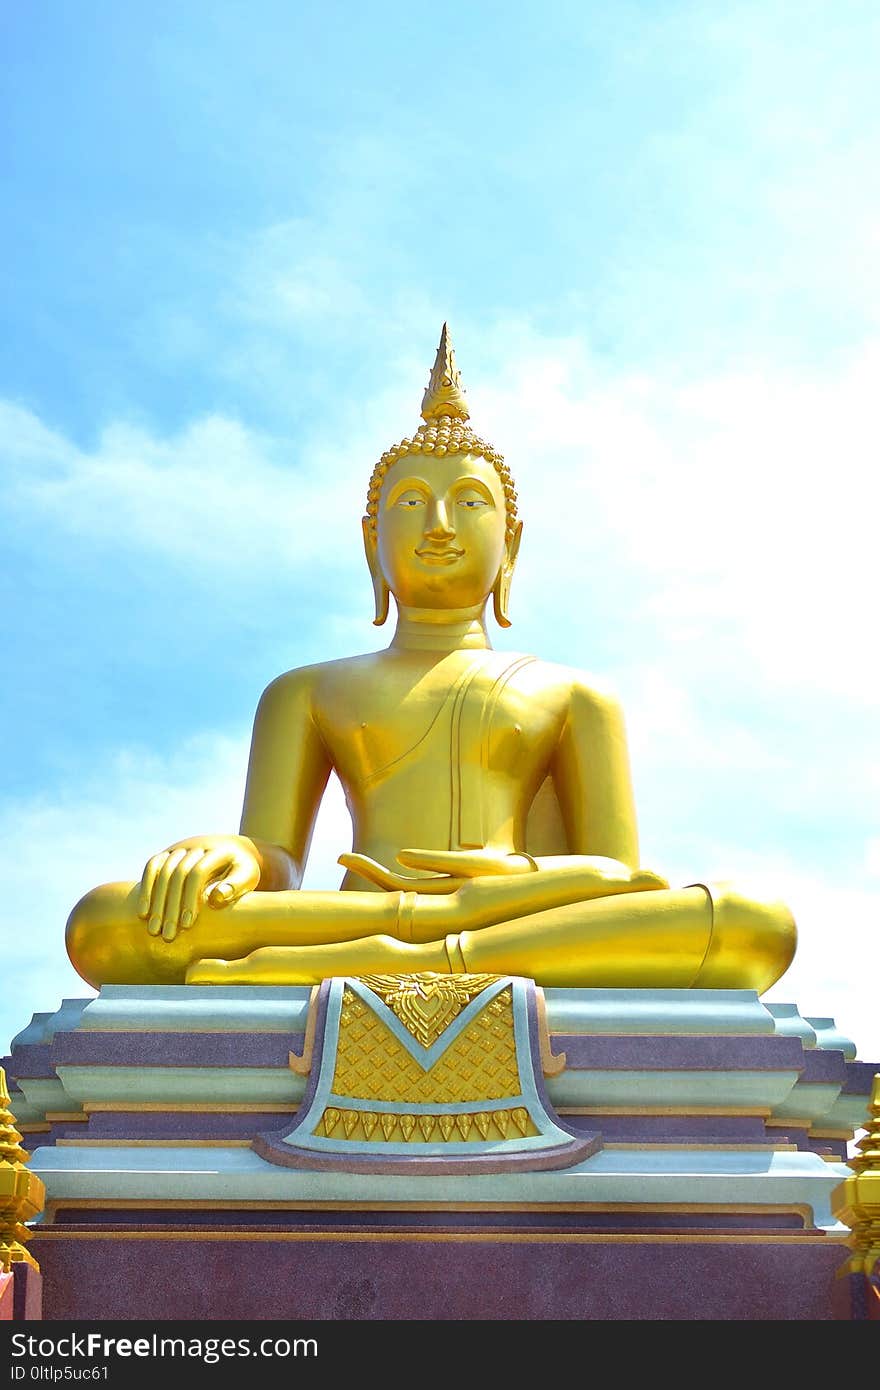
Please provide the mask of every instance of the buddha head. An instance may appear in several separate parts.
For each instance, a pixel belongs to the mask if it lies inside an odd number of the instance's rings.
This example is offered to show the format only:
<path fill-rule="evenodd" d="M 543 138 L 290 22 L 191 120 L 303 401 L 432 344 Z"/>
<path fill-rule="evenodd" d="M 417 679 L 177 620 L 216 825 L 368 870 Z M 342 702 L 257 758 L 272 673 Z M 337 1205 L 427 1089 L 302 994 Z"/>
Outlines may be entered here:
<path fill-rule="evenodd" d="M 365 550 L 373 582 L 376 607 L 375 623 L 380 626 L 387 618 L 390 592 L 405 607 L 460 610 L 481 607 L 492 594 L 495 617 L 501 626 L 509 626 L 508 606 L 510 586 L 523 526 L 517 517 L 515 488 L 504 458 L 470 429 L 468 411 L 447 327 L 444 323 L 434 367 L 420 408 L 424 422 L 411 438 L 405 438 L 384 453 L 372 472 L 363 527 Z"/>

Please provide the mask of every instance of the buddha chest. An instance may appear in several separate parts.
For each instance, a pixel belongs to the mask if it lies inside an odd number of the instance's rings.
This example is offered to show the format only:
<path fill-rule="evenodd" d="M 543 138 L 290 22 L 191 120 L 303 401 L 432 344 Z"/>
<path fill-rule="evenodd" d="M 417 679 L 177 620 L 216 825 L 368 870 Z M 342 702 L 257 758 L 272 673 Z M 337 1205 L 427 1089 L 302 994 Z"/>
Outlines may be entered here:
<path fill-rule="evenodd" d="M 365 680 L 360 672 L 322 693 L 318 720 L 328 751 L 360 819 L 383 820 L 389 815 L 437 819 L 436 836 L 454 846 L 481 845 L 508 832 L 514 821 L 523 816 L 546 773 L 564 718 L 565 703 L 543 664 L 530 657 L 487 651 L 455 652 L 432 664 L 390 660 Z M 441 833 L 441 821 L 449 826 L 448 835 Z"/>

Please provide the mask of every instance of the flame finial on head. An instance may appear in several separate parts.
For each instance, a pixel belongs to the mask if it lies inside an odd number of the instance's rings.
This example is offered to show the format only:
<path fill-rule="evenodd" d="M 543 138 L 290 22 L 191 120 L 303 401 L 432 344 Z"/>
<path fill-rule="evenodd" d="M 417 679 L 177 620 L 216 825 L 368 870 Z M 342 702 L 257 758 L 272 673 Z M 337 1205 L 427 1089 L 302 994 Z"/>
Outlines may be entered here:
<path fill-rule="evenodd" d="M 421 406 L 421 416 L 426 422 L 444 416 L 465 420 L 469 419 L 469 411 L 464 396 L 460 372 L 457 367 L 447 323 L 444 322 L 434 364 Z"/>
<path fill-rule="evenodd" d="M 373 470 L 369 485 L 365 520 L 370 534 L 375 538 L 381 489 L 387 469 L 398 460 L 409 455 L 422 455 L 427 458 L 459 453 L 482 457 L 497 470 L 504 491 L 508 537 L 512 541 L 518 525 L 515 490 L 512 478 L 503 457 L 493 446 L 474 434 L 469 424 L 469 413 L 447 326 L 444 322 L 433 369 L 422 402 L 421 413 L 424 421 L 411 437 L 406 437 L 383 453 Z"/>

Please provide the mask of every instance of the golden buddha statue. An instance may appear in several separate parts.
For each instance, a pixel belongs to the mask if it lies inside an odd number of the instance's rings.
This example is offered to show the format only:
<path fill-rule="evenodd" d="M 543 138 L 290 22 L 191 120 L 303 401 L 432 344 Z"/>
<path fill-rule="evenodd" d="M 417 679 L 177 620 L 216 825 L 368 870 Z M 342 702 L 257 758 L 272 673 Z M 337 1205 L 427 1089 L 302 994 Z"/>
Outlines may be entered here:
<path fill-rule="evenodd" d="M 67 924 L 68 951 L 77 970 L 90 984 L 187 983 L 311 984 L 334 974 L 429 972 L 513 972 L 549 986 L 769 988 L 794 957 L 795 925 L 784 904 L 752 901 L 731 888 L 695 885 L 673 890 L 662 876 L 639 867 L 636 823 L 623 722 L 616 700 L 574 670 L 490 647 L 485 620 L 490 595 L 498 624 L 507 628 L 509 591 L 522 531 L 512 479 L 500 454 L 474 434 L 445 324 L 417 432 L 383 454 L 371 477 L 362 534 L 374 588 L 377 625 L 385 622 L 392 593 L 399 613 L 394 638 L 386 650 L 292 670 L 271 683 L 260 700 L 254 727 L 240 834 L 184 838 L 150 859 L 139 882 L 103 885 L 79 901 Z M 320 802 L 331 770 L 341 779 L 353 822 L 353 852 L 339 857 L 347 872 L 338 892 L 299 889 Z"/>

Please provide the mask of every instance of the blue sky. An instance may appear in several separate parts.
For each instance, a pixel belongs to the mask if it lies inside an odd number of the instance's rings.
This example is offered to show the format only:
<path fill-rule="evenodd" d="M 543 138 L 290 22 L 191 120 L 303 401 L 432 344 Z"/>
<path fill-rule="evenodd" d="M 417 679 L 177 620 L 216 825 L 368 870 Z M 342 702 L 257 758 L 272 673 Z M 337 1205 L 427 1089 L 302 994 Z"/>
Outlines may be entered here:
<path fill-rule="evenodd" d="M 496 641 L 594 671 L 617 686 L 628 714 L 645 863 L 682 882 L 729 876 L 787 895 L 801 924 L 800 956 L 772 996 L 837 1019 L 869 1060 L 880 1059 L 876 987 L 880 922 L 880 731 L 876 643 L 877 385 L 880 366 L 880 190 L 878 175 L 880 17 L 873 3 L 485 3 L 210 3 L 71 6 L 52 0 L 5 13 L 0 142 L 4 212 L 0 227 L 0 464 L 8 523 L 2 557 L 4 784 L 2 1039 L 62 997 L 85 992 L 63 957 L 63 922 L 72 903 L 95 882 L 138 877 L 146 856 L 183 835 L 236 826 L 251 716 L 262 687 L 281 669 L 377 646 L 358 526 L 373 460 L 413 426 L 442 320 L 449 318 L 477 430 L 503 450 L 518 482 L 526 533 L 513 594 L 514 627 Z M 347 826 L 338 796 L 331 796 L 314 846 L 311 885 L 333 886 Z"/>

